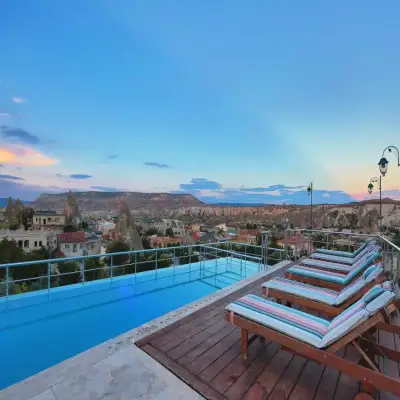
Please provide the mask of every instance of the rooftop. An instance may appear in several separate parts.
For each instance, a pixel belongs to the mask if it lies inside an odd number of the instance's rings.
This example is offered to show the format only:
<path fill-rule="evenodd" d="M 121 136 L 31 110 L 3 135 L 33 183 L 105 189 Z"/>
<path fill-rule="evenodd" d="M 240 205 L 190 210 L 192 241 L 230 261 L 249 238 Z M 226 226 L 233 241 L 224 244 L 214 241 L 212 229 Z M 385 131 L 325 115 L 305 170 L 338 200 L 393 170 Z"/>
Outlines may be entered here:
<path fill-rule="evenodd" d="M 86 242 L 85 232 L 81 231 L 77 231 L 79 232 L 66 232 L 58 234 L 58 238 L 61 244 L 62 243 L 75 243 Z"/>

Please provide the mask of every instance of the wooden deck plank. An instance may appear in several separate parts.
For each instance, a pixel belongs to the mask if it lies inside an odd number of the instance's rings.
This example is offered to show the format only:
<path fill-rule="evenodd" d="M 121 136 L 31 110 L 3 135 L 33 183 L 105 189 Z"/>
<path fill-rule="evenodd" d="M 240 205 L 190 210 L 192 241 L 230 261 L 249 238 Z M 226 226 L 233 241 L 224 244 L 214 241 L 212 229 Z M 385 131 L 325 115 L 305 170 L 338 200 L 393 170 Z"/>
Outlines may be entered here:
<path fill-rule="evenodd" d="M 269 400 L 277 400 L 288 399 L 293 389 L 294 388 L 306 362 L 304 358 L 298 356 L 294 356 L 278 382 L 275 386 L 273 390 L 268 399 Z"/>
<path fill-rule="evenodd" d="M 240 354 L 225 368 L 211 381 L 211 386 L 220 393 L 224 393 L 242 374 L 251 364 L 265 347 L 268 343 L 263 343 L 256 339 L 248 348 L 248 357 L 246 361 L 242 361 Z"/>
<path fill-rule="evenodd" d="M 314 396 L 320 381 L 324 368 L 324 366 L 313 361 L 307 361 L 307 362 L 293 390 L 290 395 L 289 400 L 305 400 L 312 399 Z"/>
<path fill-rule="evenodd" d="M 322 377 L 316 392 L 314 400 L 329 400 L 334 398 L 334 396 L 340 375 L 339 371 L 327 366 L 325 366 Z M 338 356 L 343 357 L 345 352 L 343 351 L 338 352 Z"/>
<path fill-rule="evenodd" d="M 237 328 L 237 339 L 233 346 L 230 347 L 225 353 L 212 363 L 206 369 L 201 372 L 200 377 L 202 379 L 206 382 L 211 382 L 211 380 L 233 361 L 235 358 L 240 356 L 241 349 L 240 336 L 240 332 Z"/>
<path fill-rule="evenodd" d="M 391 360 L 386 360 L 386 364 L 381 356 L 379 358 L 379 366 L 381 370 L 387 375 L 395 378 L 399 378 L 399 367 L 398 363 Z M 380 344 L 389 348 L 396 349 L 395 336 L 393 333 L 379 331 L 377 336 L 378 336 L 379 345 Z M 398 399 L 398 397 L 386 392 L 380 391 L 380 400 L 393 400 Z"/>
<path fill-rule="evenodd" d="M 264 369 L 274 357 L 280 348 L 277 343 L 271 342 L 258 354 L 258 356 L 244 372 L 228 389 L 224 394 L 228 399 L 233 400 L 241 399 L 258 377 Z"/>
<path fill-rule="evenodd" d="M 198 361 L 201 356 L 216 344 L 218 343 L 231 333 L 237 329 L 230 324 L 226 324 L 226 326 L 213 335 L 207 338 L 197 346 L 193 349 L 177 360 L 180 364 L 186 367 L 193 373 L 197 375 L 201 371 L 197 369 L 202 367 L 196 368 L 196 361 Z M 217 353 L 214 358 L 217 357 Z M 190 366 L 187 365 L 190 364 Z"/>
<path fill-rule="evenodd" d="M 359 392 L 360 383 L 356 380 L 347 375 L 348 374 L 341 373 L 339 378 L 338 383 L 336 390 L 334 400 L 353 400 L 354 396 Z M 348 345 L 345 350 L 345 357 L 353 361 L 358 362 L 359 358 L 360 358 L 358 354 L 354 348 Z"/>
<path fill-rule="evenodd" d="M 185 341 L 191 337 L 208 328 L 221 320 L 221 310 L 218 309 L 216 314 L 212 318 L 205 320 L 198 324 L 193 324 L 192 326 L 193 321 L 188 322 L 188 323 L 181 327 L 179 327 L 183 329 L 176 330 L 174 333 L 175 336 L 170 340 L 162 344 L 156 343 L 152 341 L 151 344 L 159 349 L 164 352 L 167 352 L 178 346 Z"/>
<path fill-rule="evenodd" d="M 227 322 L 222 318 L 220 320 L 211 326 L 204 330 L 187 339 L 180 345 L 165 353 L 168 355 L 168 356 L 174 360 L 177 360 L 184 355 L 197 346 L 203 341 L 227 326 Z"/>
<path fill-rule="evenodd" d="M 205 352 L 195 359 L 187 366 L 190 371 L 195 374 L 199 374 L 211 364 L 216 360 L 218 360 L 232 345 L 240 340 L 240 333 L 238 329 L 233 329 L 230 333 L 217 343 L 213 346 L 208 348 Z"/>
<path fill-rule="evenodd" d="M 288 352 L 282 351 L 278 351 L 270 363 L 266 366 L 264 370 L 259 376 L 254 383 L 246 393 L 242 400 L 267 399 L 270 394 L 290 363 L 294 356 Z"/>

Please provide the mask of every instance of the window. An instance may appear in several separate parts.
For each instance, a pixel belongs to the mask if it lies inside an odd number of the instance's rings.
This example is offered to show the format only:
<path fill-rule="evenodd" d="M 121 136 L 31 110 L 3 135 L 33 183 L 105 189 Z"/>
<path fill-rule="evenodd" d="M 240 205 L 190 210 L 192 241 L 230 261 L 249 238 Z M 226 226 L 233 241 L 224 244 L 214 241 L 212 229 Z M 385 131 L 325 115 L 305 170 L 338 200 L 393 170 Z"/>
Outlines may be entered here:
<path fill-rule="evenodd" d="M 82 242 L 80 245 L 80 249 L 84 249 L 84 245 Z"/>
<path fill-rule="evenodd" d="M 77 244 L 73 244 L 73 252 L 77 252 Z"/>
<path fill-rule="evenodd" d="M 29 240 L 25 240 L 24 243 L 24 248 L 30 247 L 29 246 Z"/>
<path fill-rule="evenodd" d="M 42 241 L 39 241 L 39 247 L 43 246 L 42 245 Z"/>
<path fill-rule="evenodd" d="M 34 242 L 34 247 L 37 247 L 37 241 Z"/>
<path fill-rule="evenodd" d="M 69 244 L 64 244 L 65 249 L 68 250 L 69 250 Z"/>

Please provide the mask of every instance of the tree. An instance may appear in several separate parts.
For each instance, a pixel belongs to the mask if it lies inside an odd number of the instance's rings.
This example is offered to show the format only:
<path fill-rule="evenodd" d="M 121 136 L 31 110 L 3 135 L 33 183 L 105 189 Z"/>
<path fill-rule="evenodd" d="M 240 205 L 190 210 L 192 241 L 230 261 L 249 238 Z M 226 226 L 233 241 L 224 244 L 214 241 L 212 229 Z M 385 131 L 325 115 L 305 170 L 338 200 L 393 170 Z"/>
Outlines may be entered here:
<path fill-rule="evenodd" d="M 157 229 L 153 228 L 149 228 L 146 232 L 145 235 L 148 236 L 152 236 L 157 234 L 157 232 L 158 234 Z"/>
<path fill-rule="evenodd" d="M 88 229 L 89 226 L 87 222 L 83 220 L 81 223 L 81 227 L 83 230 Z"/>
<path fill-rule="evenodd" d="M 13 215 L 13 202 L 11 197 L 8 198 L 7 206 L 5 211 L 5 215 L 9 223 L 11 224 Z"/>
<path fill-rule="evenodd" d="M 400 234 L 396 234 L 393 239 L 393 242 L 396 246 L 400 247 Z"/>
<path fill-rule="evenodd" d="M 132 269 L 131 266 L 125 264 L 129 264 L 131 259 L 131 254 L 123 254 L 121 255 L 116 255 L 108 257 L 107 261 L 108 265 L 114 267 L 112 272 L 113 276 L 122 275 L 132 273 Z M 114 241 L 107 247 L 106 252 L 109 253 L 115 253 L 128 252 L 130 249 L 126 244 L 120 241 Z M 122 266 L 124 267 L 115 268 L 115 266 Z M 111 263 L 112 260 L 112 265 Z"/>
<path fill-rule="evenodd" d="M 143 235 L 142 240 L 143 249 L 149 249 L 151 248 L 151 244 L 149 238 L 145 236 L 144 237 Z"/>
<path fill-rule="evenodd" d="M 81 275 L 80 266 L 77 262 L 69 261 L 65 262 L 61 262 L 58 264 L 58 268 L 60 275 L 58 276 L 59 280 L 59 285 L 61 286 L 79 283 L 81 279 Z M 66 275 L 61 275 L 61 274 L 65 274 Z"/>
<path fill-rule="evenodd" d="M 104 267 L 102 263 L 100 258 L 88 258 L 84 260 L 85 264 L 85 281 L 91 281 L 93 280 L 105 278 L 109 276 L 108 272 Z"/>
<path fill-rule="evenodd" d="M 71 232 L 77 232 L 78 230 L 77 228 L 71 225 L 66 225 L 65 227 L 64 225 L 63 231 L 64 233 Z"/>
<path fill-rule="evenodd" d="M 166 229 L 166 235 L 169 236 L 174 236 L 173 229 L 170 227 Z"/>
<path fill-rule="evenodd" d="M 20 225 L 23 225 L 25 230 L 28 230 L 30 226 L 31 227 L 33 223 L 33 219 L 34 211 L 32 207 L 23 207 L 19 209 L 18 220 Z"/>

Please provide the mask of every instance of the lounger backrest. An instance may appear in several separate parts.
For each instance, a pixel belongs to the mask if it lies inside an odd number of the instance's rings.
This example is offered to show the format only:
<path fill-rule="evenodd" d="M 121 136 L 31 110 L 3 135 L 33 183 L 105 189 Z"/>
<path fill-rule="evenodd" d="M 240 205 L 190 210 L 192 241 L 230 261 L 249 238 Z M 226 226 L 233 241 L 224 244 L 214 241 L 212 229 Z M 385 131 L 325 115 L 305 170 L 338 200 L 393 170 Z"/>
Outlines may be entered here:
<path fill-rule="evenodd" d="M 371 316 L 388 305 L 396 297 L 392 290 L 392 286 L 390 281 L 380 284 L 376 285 L 372 288 L 358 301 L 340 314 L 332 320 L 329 326 L 327 334 L 321 339 L 320 347 L 325 347 L 341 338 Z"/>
<path fill-rule="evenodd" d="M 383 271 L 381 264 L 377 264 L 371 266 L 364 272 L 362 276 L 346 287 L 339 292 L 337 296 L 334 304 L 339 305 L 343 303 L 352 296 L 379 276 Z"/>
<path fill-rule="evenodd" d="M 356 261 L 358 260 L 366 254 L 367 254 L 375 249 L 379 247 L 376 243 L 375 241 L 370 241 L 368 245 L 364 247 L 361 251 L 357 253 L 353 259 Z"/>
<path fill-rule="evenodd" d="M 346 284 L 356 277 L 363 269 L 369 266 L 377 259 L 381 256 L 381 252 L 375 251 L 371 254 L 369 254 L 358 263 L 345 277 L 344 279 L 344 283 Z"/>

